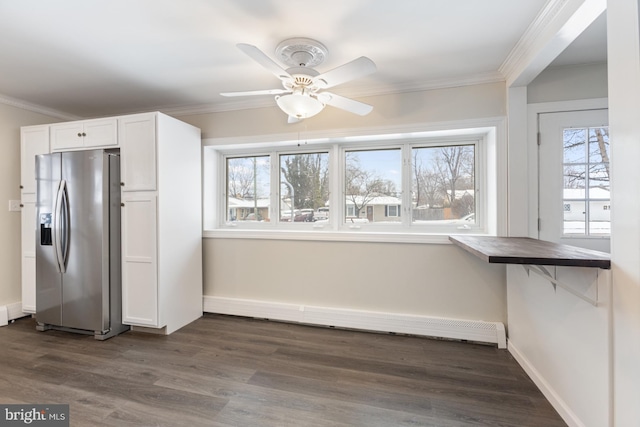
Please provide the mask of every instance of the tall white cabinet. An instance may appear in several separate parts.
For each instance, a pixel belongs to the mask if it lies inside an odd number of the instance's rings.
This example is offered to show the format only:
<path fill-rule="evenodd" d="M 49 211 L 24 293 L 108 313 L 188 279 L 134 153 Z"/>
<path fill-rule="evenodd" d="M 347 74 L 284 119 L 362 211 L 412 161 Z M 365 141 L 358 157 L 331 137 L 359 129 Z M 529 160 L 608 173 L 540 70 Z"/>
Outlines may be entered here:
<path fill-rule="evenodd" d="M 35 155 L 49 153 L 49 125 L 21 127 L 21 228 L 22 292 L 22 311 L 26 313 L 35 313 L 36 307 L 35 279 L 36 275 L 35 255 L 36 233 L 36 211 L 35 206 L 36 200 Z"/>
<path fill-rule="evenodd" d="M 200 130 L 163 114 L 151 113 L 118 118 L 118 137 L 121 149 L 122 223 L 123 323 L 132 325 L 162 329 L 167 334 L 202 316 L 203 281 L 202 277 L 201 156 Z"/>
<path fill-rule="evenodd" d="M 32 263 L 28 255 L 35 251 L 35 175 L 25 176 L 25 163 L 42 152 L 100 148 L 120 148 L 121 170 L 122 254 L 122 303 L 123 323 L 144 331 L 169 334 L 201 316 L 203 311 L 201 166 L 201 138 L 199 129 L 161 113 L 155 112 L 110 118 L 22 128 L 23 186 L 32 184 L 32 208 L 26 205 L 23 189 L 23 312 L 35 313 L 35 254 Z M 87 135 L 96 131 L 100 131 L 100 138 L 89 141 Z M 36 140 L 46 140 L 46 144 L 36 144 Z M 45 138 L 39 132 L 46 132 Z"/>

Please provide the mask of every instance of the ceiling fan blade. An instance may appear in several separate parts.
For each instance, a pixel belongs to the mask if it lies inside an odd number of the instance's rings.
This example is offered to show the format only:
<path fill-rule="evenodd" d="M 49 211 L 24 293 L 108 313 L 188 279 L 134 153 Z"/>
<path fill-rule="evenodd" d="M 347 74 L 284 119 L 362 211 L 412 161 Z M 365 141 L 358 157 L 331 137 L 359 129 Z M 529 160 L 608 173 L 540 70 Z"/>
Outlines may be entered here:
<path fill-rule="evenodd" d="M 281 80 L 292 79 L 291 75 L 288 73 L 258 48 L 252 45 L 243 43 L 238 43 L 237 47 L 250 57 L 261 65 Z"/>
<path fill-rule="evenodd" d="M 246 91 L 234 92 L 228 92 L 220 93 L 220 95 L 227 97 L 253 96 L 258 95 L 275 95 L 287 93 L 291 91 L 284 89 L 271 89 L 267 90 Z"/>
<path fill-rule="evenodd" d="M 348 98 L 328 92 L 323 92 L 318 94 L 318 99 L 322 102 L 328 105 L 338 108 L 363 116 L 369 114 L 373 110 L 373 106 Z"/>
<path fill-rule="evenodd" d="M 363 56 L 315 77 L 320 83 L 321 88 L 330 88 L 355 79 L 375 72 L 377 68 L 374 62 L 370 59 L 364 56 Z"/>

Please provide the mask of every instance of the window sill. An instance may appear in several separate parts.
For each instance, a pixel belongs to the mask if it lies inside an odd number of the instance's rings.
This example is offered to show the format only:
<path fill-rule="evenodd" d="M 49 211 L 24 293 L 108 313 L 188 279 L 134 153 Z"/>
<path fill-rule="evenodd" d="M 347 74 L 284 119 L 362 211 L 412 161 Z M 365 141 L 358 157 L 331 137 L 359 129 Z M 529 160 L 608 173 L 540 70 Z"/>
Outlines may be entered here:
<path fill-rule="evenodd" d="M 474 235 L 484 235 L 479 233 L 465 232 L 458 230 L 457 232 L 429 233 L 409 233 L 387 232 L 355 231 L 320 231 L 298 230 L 266 230 L 244 229 L 217 229 L 203 231 L 203 238 L 248 239 L 289 240 L 314 241 L 357 242 L 395 243 L 438 244 L 452 244 L 449 240 L 449 235 L 455 234 Z"/>

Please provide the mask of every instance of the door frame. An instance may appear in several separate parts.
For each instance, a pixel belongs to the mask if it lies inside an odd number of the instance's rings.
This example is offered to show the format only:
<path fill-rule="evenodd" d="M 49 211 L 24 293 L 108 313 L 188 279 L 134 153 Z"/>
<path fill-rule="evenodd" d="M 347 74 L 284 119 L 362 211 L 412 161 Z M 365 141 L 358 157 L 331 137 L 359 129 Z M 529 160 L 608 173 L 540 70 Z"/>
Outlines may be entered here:
<path fill-rule="evenodd" d="M 527 127 L 528 191 L 528 202 L 529 206 L 528 225 L 528 233 L 529 237 L 538 238 L 538 227 L 539 205 L 538 197 L 539 191 L 538 156 L 538 119 L 539 114 L 548 113 L 565 112 L 582 110 L 603 109 L 608 108 L 608 98 L 596 98 L 581 100 L 527 104 Z"/>

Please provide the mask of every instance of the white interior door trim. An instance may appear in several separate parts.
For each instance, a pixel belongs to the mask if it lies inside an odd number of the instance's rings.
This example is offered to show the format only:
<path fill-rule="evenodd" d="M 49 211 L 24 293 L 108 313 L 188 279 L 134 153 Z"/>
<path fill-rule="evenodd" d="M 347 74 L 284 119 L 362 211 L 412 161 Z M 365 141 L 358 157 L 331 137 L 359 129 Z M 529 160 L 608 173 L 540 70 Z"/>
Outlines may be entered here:
<path fill-rule="evenodd" d="M 564 169 L 564 130 L 568 128 L 577 129 L 592 128 L 604 126 L 608 128 L 608 108 L 577 110 L 539 114 L 538 119 L 541 143 L 538 147 L 538 186 L 540 190 L 538 196 L 538 216 L 542 221 L 542 228 L 538 230 L 538 238 L 549 241 L 601 251 L 609 252 L 609 236 L 602 230 L 598 231 L 598 227 L 604 227 L 610 211 L 606 211 L 608 202 L 596 198 L 582 206 L 583 202 L 579 196 L 574 194 L 578 199 L 566 199 L 563 181 Z M 582 216 L 587 235 L 583 235 L 577 230 L 567 234 L 565 227 L 569 224 L 579 227 Z M 597 172 L 589 172 L 585 171 L 584 183 L 590 188 L 589 179 L 595 179 Z M 596 157 L 583 151 L 584 161 L 595 161 Z M 562 207 L 565 202 L 570 210 L 568 223 Z M 589 144 L 584 144 L 583 150 L 589 148 Z M 585 191 L 584 198 L 591 199 Z M 593 233 L 587 231 L 593 227 Z M 580 210 L 584 211 L 580 216 Z"/>
<path fill-rule="evenodd" d="M 608 108 L 608 98 L 596 98 L 589 99 L 569 101 L 528 104 L 527 111 L 527 133 L 528 183 L 529 220 L 528 231 L 529 237 L 537 238 L 538 234 L 538 222 L 537 224 L 539 206 L 538 197 L 538 149 L 537 145 L 538 123 L 538 115 L 544 113 L 563 112 L 583 110 L 600 109 Z"/>

